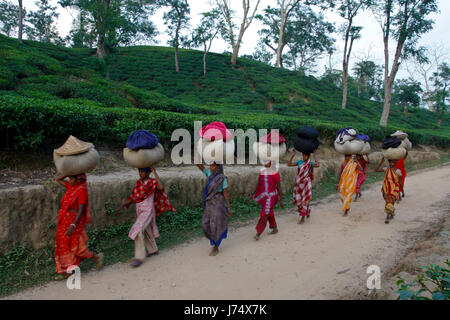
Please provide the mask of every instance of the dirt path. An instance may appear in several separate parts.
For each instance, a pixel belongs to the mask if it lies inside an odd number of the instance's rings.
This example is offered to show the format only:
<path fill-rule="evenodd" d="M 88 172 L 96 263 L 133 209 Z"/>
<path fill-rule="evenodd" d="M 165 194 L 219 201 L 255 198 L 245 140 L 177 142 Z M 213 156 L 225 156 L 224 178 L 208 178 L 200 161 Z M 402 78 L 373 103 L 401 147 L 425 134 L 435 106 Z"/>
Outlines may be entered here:
<path fill-rule="evenodd" d="M 137 269 L 131 269 L 127 262 L 104 268 L 101 272 L 92 272 L 82 276 L 81 290 L 68 290 L 65 282 L 54 282 L 44 286 L 33 288 L 6 298 L 21 299 L 326 299 L 362 295 L 366 294 L 366 268 L 370 265 L 380 265 L 383 275 L 387 275 L 427 229 L 446 214 L 450 192 L 450 165 L 423 171 L 409 176 L 406 183 L 407 197 L 398 205 L 396 218 L 388 225 L 384 224 L 383 202 L 380 191 L 380 182 L 365 189 L 361 200 L 353 204 L 349 217 L 343 217 L 340 213 L 341 203 L 335 195 L 313 206 L 310 221 L 303 225 L 297 225 L 297 217 L 293 209 L 287 210 L 286 214 L 278 215 L 279 234 L 270 237 L 266 232 L 257 243 L 253 240 L 254 224 L 231 231 L 221 247 L 222 252 L 216 257 L 208 257 L 209 245 L 207 239 L 199 239 L 187 244 L 163 252 L 158 256 L 148 259 L 144 265 Z"/>

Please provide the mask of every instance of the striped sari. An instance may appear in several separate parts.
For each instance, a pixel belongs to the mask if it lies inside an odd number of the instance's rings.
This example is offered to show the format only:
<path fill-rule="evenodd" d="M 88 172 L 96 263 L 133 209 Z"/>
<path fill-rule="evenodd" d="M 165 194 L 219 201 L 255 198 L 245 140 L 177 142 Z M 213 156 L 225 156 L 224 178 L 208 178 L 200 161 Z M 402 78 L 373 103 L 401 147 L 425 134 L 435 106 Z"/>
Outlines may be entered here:
<path fill-rule="evenodd" d="M 295 182 L 293 193 L 293 204 L 297 206 L 297 209 L 301 217 L 309 216 L 310 212 L 310 201 L 312 197 L 312 180 L 311 176 L 312 168 L 312 163 L 309 159 L 298 167 L 298 171 L 297 176 Z"/>
<path fill-rule="evenodd" d="M 358 174 L 357 163 L 351 158 L 347 163 L 345 167 L 342 172 L 338 187 L 339 191 L 341 195 L 341 200 L 343 204 L 343 208 L 342 209 L 344 213 L 350 209 L 350 205 L 354 194 L 356 190 L 356 186 Z"/>
<path fill-rule="evenodd" d="M 393 214 L 395 211 L 394 207 L 395 201 L 399 200 L 400 188 L 400 177 L 393 168 L 387 168 L 385 176 L 383 183 L 382 190 L 383 197 L 386 202 L 385 207 L 385 212 L 388 214 Z"/>

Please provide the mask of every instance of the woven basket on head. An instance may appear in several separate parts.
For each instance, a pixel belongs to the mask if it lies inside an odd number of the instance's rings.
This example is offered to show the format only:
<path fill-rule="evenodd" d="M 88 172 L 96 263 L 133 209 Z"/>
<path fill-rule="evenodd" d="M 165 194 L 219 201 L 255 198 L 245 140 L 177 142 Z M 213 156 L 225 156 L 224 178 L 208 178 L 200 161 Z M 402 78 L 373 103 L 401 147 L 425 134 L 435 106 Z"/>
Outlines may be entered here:
<path fill-rule="evenodd" d="M 75 155 L 87 152 L 88 151 L 92 148 L 93 148 L 93 144 L 88 142 L 85 142 L 71 135 L 62 146 L 54 151 L 57 155 L 62 156 L 66 156 Z"/>
<path fill-rule="evenodd" d="M 390 135 L 393 136 L 394 136 L 401 140 L 402 140 L 408 137 L 408 134 L 400 130 L 399 130 L 394 133 Z"/>

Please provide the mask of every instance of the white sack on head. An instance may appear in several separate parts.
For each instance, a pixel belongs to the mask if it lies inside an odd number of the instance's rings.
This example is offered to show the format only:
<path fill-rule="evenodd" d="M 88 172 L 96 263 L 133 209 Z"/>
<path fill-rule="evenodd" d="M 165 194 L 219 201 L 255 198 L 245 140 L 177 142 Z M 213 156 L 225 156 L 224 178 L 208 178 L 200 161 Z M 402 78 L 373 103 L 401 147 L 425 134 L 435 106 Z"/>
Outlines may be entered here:
<path fill-rule="evenodd" d="M 269 144 L 262 142 L 255 142 L 253 145 L 253 151 L 257 156 L 261 163 L 265 163 L 269 161 L 273 161 L 278 162 L 281 157 L 283 157 L 286 152 L 286 145 L 285 143 L 279 144 Z"/>
<path fill-rule="evenodd" d="M 156 165 L 156 164 L 164 159 L 165 152 L 163 146 L 159 143 L 155 148 L 151 149 L 140 149 L 135 151 L 128 148 L 123 148 L 123 156 L 126 163 L 130 166 L 136 168 L 145 168 Z"/>
<path fill-rule="evenodd" d="M 410 151 L 412 148 L 412 144 L 410 140 L 406 137 L 402 140 L 402 142 L 400 146 L 404 148 L 408 151 Z"/>
<path fill-rule="evenodd" d="M 389 160 L 399 160 L 405 157 L 406 153 L 406 149 L 400 146 L 396 148 L 382 149 L 383 157 Z"/>
<path fill-rule="evenodd" d="M 355 139 L 357 134 L 356 130 L 352 129 L 348 129 L 350 130 L 347 130 L 348 134 L 344 131 L 339 134 L 336 138 L 335 142 L 338 143 L 344 144 L 345 142 L 354 140 Z"/>
<path fill-rule="evenodd" d="M 58 172 L 65 176 L 72 176 L 90 172 L 94 170 L 97 166 L 99 162 L 100 157 L 96 149 L 92 147 L 89 151 L 80 154 L 63 156 L 57 154 L 55 149 L 53 155 L 53 159 Z"/>
<path fill-rule="evenodd" d="M 364 144 L 363 148 L 359 154 L 362 155 L 364 155 L 370 153 L 371 147 L 369 142 L 364 142 Z"/>
<path fill-rule="evenodd" d="M 233 162 L 234 156 L 235 144 L 233 139 L 229 140 L 225 142 L 223 140 L 219 140 L 211 141 L 200 139 L 197 145 L 197 150 L 200 155 L 202 155 L 202 159 L 208 164 L 214 162 L 218 164 L 231 163 Z"/>
<path fill-rule="evenodd" d="M 344 144 L 335 142 L 334 145 L 336 151 L 340 153 L 345 155 L 349 154 L 353 154 L 352 155 L 361 153 L 364 147 L 364 141 L 358 140 L 353 140 L 349 141 L 346 141 Z"/>

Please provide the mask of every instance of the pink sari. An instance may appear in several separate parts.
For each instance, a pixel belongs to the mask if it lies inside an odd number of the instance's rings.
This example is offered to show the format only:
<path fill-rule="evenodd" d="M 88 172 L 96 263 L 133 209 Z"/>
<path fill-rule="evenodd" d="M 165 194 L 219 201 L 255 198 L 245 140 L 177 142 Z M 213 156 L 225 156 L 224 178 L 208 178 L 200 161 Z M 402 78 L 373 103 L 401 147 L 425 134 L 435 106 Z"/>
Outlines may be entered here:
<path fill-rule="evenodd" d="M 130 239 L 135 240 L 138 234 L 142 231 L 148 227 L 152 230 L 154 237 L 157 238 L 160 236 L 159 231 L 156 224 L 156 219 L 154 199 L 154 193 L 153 193 L 143 201 L 136 204 L 137 219 L 135 223 L 132 227 L 128 235 Z"/>

